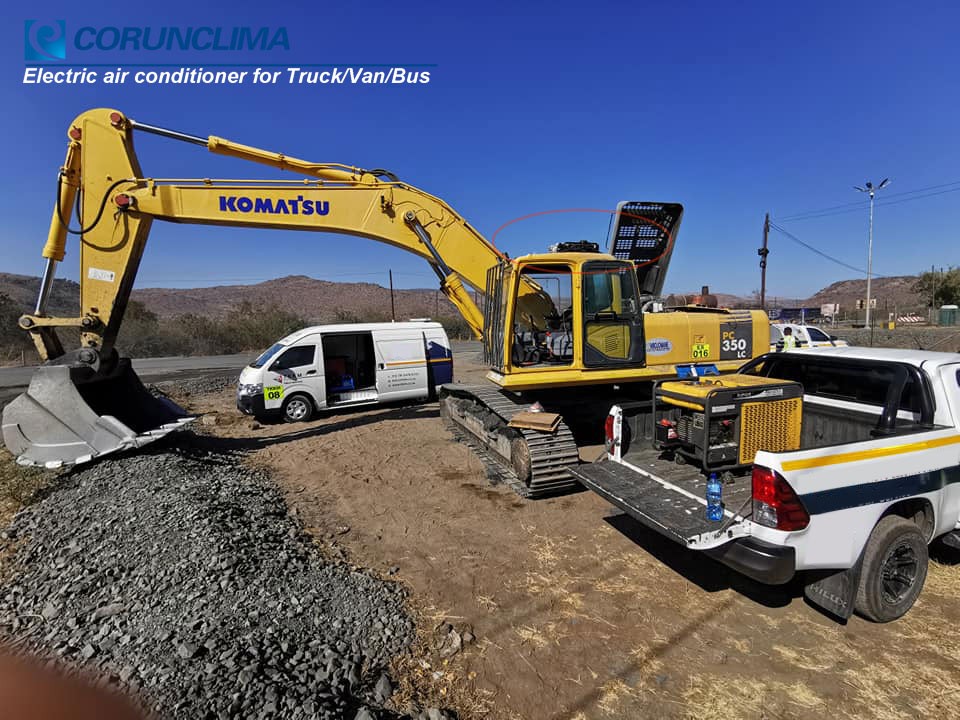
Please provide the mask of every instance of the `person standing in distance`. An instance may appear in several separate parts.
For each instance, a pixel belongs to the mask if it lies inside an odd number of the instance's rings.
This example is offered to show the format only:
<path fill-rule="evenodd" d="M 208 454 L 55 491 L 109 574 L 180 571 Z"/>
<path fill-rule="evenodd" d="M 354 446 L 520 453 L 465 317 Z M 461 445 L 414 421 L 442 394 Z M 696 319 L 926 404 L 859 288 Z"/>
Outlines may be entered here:
<path fill-rule="evenodd" d="M 783 350 L 790 350 L 798 347 L 796 337 L 793 335 L 791 327 L 785 327 L 783 331 Z"/>

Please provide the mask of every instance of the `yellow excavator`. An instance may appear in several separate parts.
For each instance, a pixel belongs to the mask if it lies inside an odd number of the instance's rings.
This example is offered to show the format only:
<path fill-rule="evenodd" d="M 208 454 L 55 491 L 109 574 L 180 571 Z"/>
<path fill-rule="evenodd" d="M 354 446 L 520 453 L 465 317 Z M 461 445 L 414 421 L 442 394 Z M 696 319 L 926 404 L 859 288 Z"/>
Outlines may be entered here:
<path fill-rule="evenodd" d="M 555 493 L 576 484 L 566 468 L 578 461 L 578 443 L 589 442 L 613 401 L 650 397 L 651 382 L 675 376 L 682 364 L 710 363 L 722 372 L 732 371 L 769 349 L 768 319 L 761 311 L 733 311 L 691 307 L 665 310 L 659 298 L 683 209 L 678 203 L 621 202 L 611 229 L 609 255 L 592 242 L 559 243 L 546 253 L 509 259 L 441 199 L 405 183 L 389 172 L 307 161 L 210 136 L 204 138 L 138 122 L 114 109 L 93 109 L 78 116 L 69 127 L 66 159 L 58 174 L 56 200 L 43 257 L 47 260 L 34 313 L 20 317 L 20 326 L 30 333 L 42 361 L 26 391 L 3 410 L 3 441 L 21 464 L 53 468 L 86 462 L 112 452 L 144 445 L 191 421 L 191 415 L 166 399 L 153 397 L 114 347 L 152 221 L 327 232 L 371 238 L 420 255 L 435 269 L 443 291 L 482 341 L 490 386 L 445 385 L 441 390 L 441 412 L 501 476 L 527 497 Z M 147 133 L 206 147 L 211 152 L 297 173 L 297 180 L 259 180 L 156 178 L 143 174 L 133 148 L 136 133 Z M 63 260 L 69 233 L 80 237 L 80 312 L 76 318 L 52 317 L 45 311 L 58 263 Z M 510 419 L 536 402 L 564 419 L 550 434 L 508 426 Z M 80 347 L 66 352 L 57 335 L 57 328 L 79 328 Z M 473 300 L 469 287 L 483 294 L 482 310 Z"/>

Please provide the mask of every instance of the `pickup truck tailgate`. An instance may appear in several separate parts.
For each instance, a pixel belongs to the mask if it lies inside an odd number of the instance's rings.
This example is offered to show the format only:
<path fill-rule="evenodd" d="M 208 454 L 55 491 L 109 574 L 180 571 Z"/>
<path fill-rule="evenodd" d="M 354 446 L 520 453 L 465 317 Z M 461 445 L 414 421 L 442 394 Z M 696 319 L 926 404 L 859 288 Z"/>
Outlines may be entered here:
<path fill-rule="evenodd" d="M 724 486 L 725 518 L 720 523 L 706 519 L 705 479 L 690 467 L 678 467 L 664 461 L 658 462 L 664 466 L 647 469 L 640 466 L 606 462 L 581 465 L 570 469 L 574 476 L 587 487 L 645 525 L 686 546 L 704 549 L 714 547 L 744 534 L 742 518 L 739 513 L 749 507 L 750 491 L 750 477 L 740 478 Z"/>

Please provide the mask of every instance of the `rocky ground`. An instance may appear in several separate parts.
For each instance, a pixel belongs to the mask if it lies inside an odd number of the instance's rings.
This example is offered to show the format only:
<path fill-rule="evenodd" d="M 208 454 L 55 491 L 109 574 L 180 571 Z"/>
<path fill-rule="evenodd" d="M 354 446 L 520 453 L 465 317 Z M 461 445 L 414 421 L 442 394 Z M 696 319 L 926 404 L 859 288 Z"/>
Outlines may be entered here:
<path fill-rule="evenodd" d="M 404 588 L 321 552 L 290 513 L 277 487 L 266 474 L 243 465 L 237 453 L 212 450 L 202 437 L 180 432 L 176 449 L 156 446 L 138 454 L 110 459 L 60 477 L 41 500 L 21 511 L 0 537 L 14 551 L 9 565 L 17 571 L 0 588 L 0 642 L 100 677 L 140 698 L 146 707 L 162 718 L 355 718 L 359 720 L 408 717 L 390 709 L 393 686 L 387 667 L 414 639 L 414 622 L 407 612 Z M 428 708 L 417 716 L 433 720 L 450 715 Z"/>
<path fill-rule="evenodd" d="M 180 398 L 188 398 L 209 393 L 219 392 L 227 388 L 235 388 L 237 383 L 237 373 L 230 374 L 202 376 L 177 380 L 164 381 L 153 383 L 147 386 L 155 393 L 168 395 L 172 394 Z"/>
<path fill-rule="evenodd" d="M 524 502 L 503 486 L 490 487 L 481 462 L 445 430 L 435 404 L 384 406 L 320 415 L 307 424 L 259 424 L 236 412 L 231 381 L 206 379 L 160 386 L 202 417 L 194 436 L 185 431 L 167 439 L 168 446 L 83 470 L 59 482 L 14 522 L 13 561 L 0 560 L 0 590 L 0 638 L 106 675 L 116 687 L 133 688 L 164 716 L 213 716 L 239 692 L 241 717 L 259 717 L 272 684 L 277 717 L 286 717 L 286 696 L 301 698 L 304 688 L 340 704 L 331 715 L 349 720 L 425 713 L 428 707 L 455 707 L 463 720 L 601 720 L 642 717 L 804 720 L 811 717 L 895 719 L 955 716 L 960 689 L 960 556 L 938 550 L 917 605 L 901 621 L 877 626 L 855 616 L 842 626 L 805 603 L 800 583 L 774 588 L 757 585 L 613 512 L 601 498 L 586 492 Z M 456 354 L 456 375 L 460 382 L 483 382 L 485 368 L 473 352 Z M 315 670 L 328 671 L 309 644 L 316 639 L 337 657 L 328 677 L 346 673 L 346 682 L 317 682 Z M 396 653 L 386 672 L 396 689 L 387 703 L 382 662 L 403 643 L 391 644 L 406 627 L 414 648 Z M 354 614 L 339 628 L 316 623 L 325 604 Z M 220 556 L 238 559 L 241 583 L 213 561 Z M 28 498 L 37 483 L 19 474 L 18 497 Z M 376 644 L 377 619 L 395 635 Z M 219 653 L 236 648 L 239 661 L 231 669 Z M 114 534 L 137 550 L 129 554 L 109 540 Z M 298 663 L 308 662 L 306 681 L 297 676 Z M 359 685 L 349 675 L 359 655 Z M 248 626 L 250 608 L 258 609 L 257 624 Z M 410 594 L 387 590 L 395 580 Z M 113 506 L 136 500 L 128 513 Z"/>

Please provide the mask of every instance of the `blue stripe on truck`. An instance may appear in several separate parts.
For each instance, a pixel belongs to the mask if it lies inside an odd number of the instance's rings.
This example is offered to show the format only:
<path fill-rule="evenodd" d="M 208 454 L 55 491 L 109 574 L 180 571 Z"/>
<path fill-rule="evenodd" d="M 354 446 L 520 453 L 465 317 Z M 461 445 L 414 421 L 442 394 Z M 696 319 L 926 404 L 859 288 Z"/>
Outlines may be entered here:
<path fill-rule="evenodd" d="M 866 484 L 858 484 L 800 495 L 800 499 L 809 514 L 814 515 L 868 505 L 888 502 L 939 490 L 951 484 L 960 483 L 960 465 L 937 470 Z"/>

